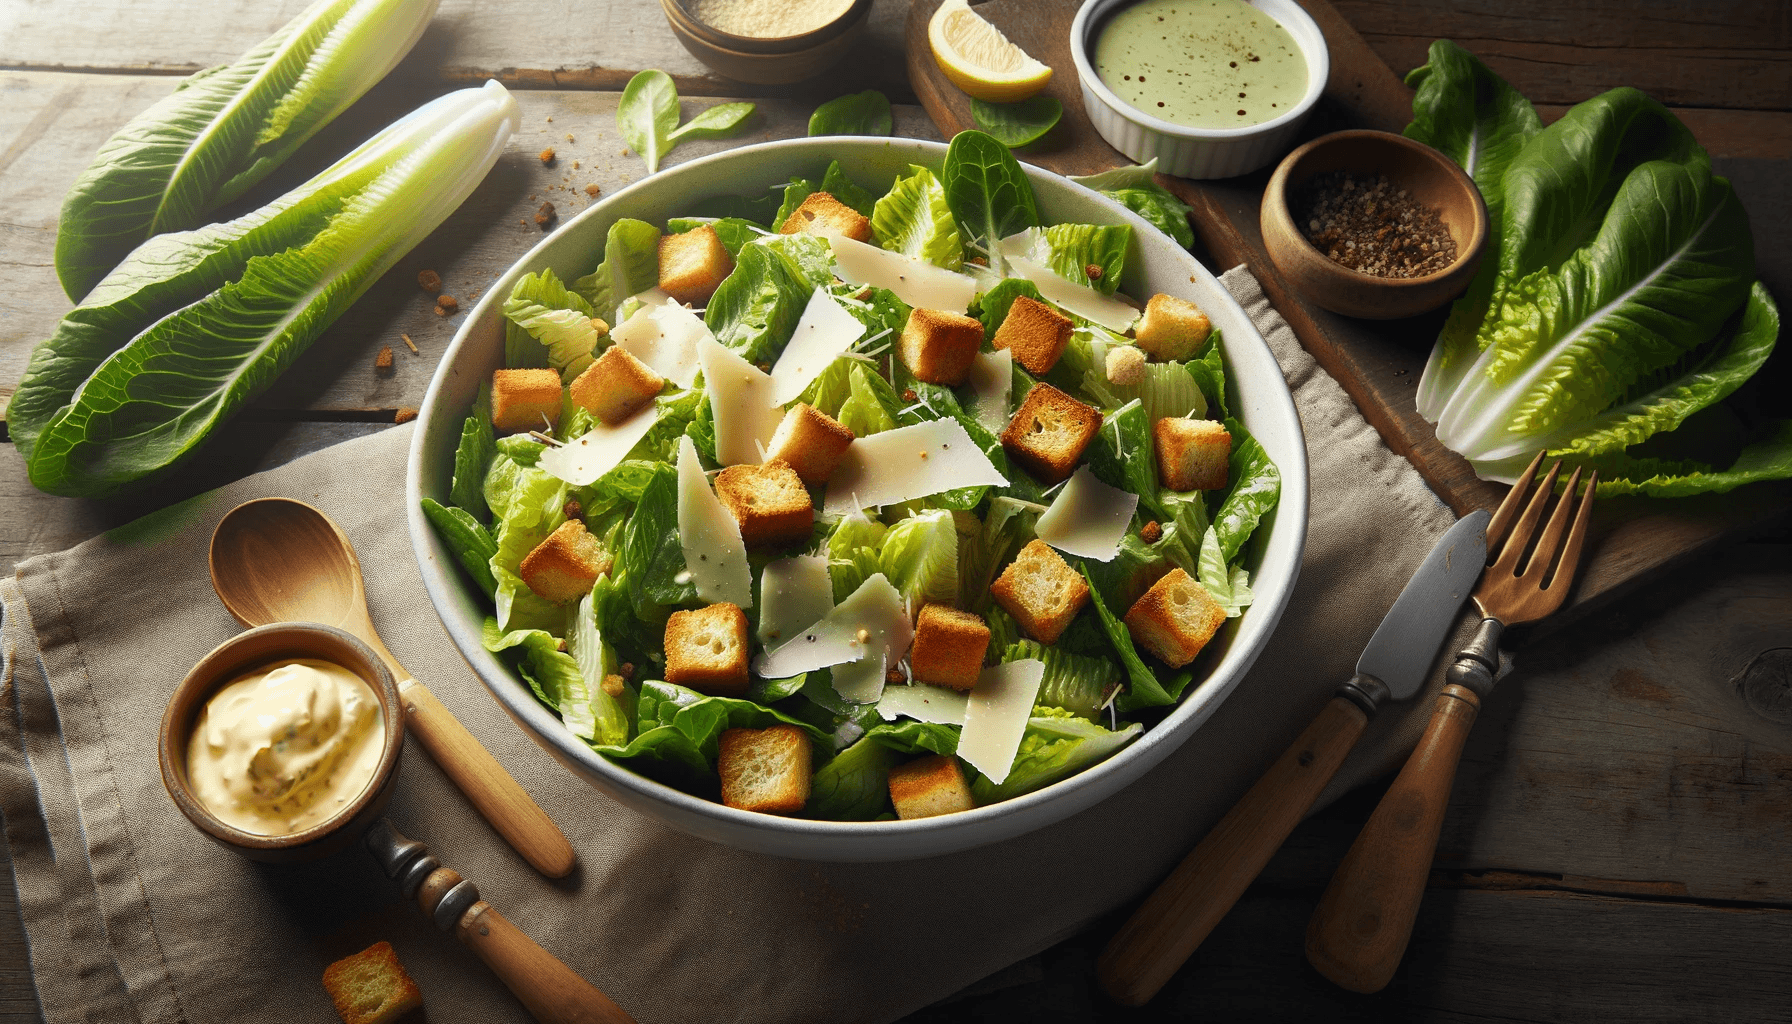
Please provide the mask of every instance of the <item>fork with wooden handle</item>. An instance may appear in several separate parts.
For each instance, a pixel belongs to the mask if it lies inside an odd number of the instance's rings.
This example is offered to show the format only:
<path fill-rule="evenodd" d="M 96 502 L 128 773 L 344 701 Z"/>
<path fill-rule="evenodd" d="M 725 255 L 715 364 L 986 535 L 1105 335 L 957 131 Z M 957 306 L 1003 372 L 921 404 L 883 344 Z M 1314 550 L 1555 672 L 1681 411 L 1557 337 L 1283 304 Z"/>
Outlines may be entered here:
<path fill-rule="evenodd" d="M 1483 620 L 1470 645 L 1459 653 L 1422 739 L 1339 866 L 1310 920 L 1305 943 L 1306 957 L 1318 971 L 1343 988 L 1362 993 L 1376 993 L 1388 984 L 1405 952 L 1429 873 L 1460 755 L 1481 703 L 1495 684 L 1503 628 L 1539 620 L 1559 609 L 1572 585 L 1586 534 L 1598 473 L 1591 474 L 1571 527 L 1567 525 L 1581 475 L 1576 468 L 1522 572 L 1517 571 L 1553 490 L 1561 463 L 1553 464 L 1529 504 L 1524 500 L 1543 457 L 1541 452 L 1507 495 L 1489 527 L 1488 550 L 1493 552 L 1509 531 L 1511 535 L 1471 596 Z"/>

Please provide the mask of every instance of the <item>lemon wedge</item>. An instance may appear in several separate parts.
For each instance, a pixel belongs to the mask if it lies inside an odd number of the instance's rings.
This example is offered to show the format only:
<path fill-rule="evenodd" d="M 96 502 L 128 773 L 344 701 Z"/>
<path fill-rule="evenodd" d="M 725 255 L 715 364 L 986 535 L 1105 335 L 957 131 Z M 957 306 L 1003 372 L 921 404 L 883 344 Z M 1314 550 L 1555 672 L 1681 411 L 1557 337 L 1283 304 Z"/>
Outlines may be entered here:
<path fill-rule="evenodd" d="M 1052 69 L 1033 58 L 970 8 L 965 0 L 946 0 L 930 19 L 928 30 L 929 43 L 935 60 L 952 83 L 974 98 L 997 103 L 1018 102 L 1034 95 L 1044 88 L 1052 76 Z"/>

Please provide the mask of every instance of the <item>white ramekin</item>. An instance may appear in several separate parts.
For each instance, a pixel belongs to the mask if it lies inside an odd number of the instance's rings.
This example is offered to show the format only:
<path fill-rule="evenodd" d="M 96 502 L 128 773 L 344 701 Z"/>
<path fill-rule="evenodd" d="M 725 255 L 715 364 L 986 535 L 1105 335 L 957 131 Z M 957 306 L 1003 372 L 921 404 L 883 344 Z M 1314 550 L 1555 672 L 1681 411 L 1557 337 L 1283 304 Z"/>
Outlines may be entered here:
<path fill-rule="evenodd" d="M 1317 23 L 1293 0 L 1245 0 L 1285 26 L 1300 48 L 1308 69 L 1308 86 L 1299 103 L 1280 116 L 1260 124 L 1230 129 L 1201 129 L 1175 124 L 1152 116 L 1124 102 L 1099 79 L 1089 55 L 1096 33 L 1108 14 L 1132 0 L 1086 0 L 1072 22 L 1070 43 L 1086 111 L 1101 137 L 1122 153 L 1141 164 L 1156 157 L 1159 172 L 1182 177 L 1201 179 L 1231 177 L 1262 168 L 1292 149 L 1304 120 L 1324 90 L 1329 74 L 1329 51 Z"/>

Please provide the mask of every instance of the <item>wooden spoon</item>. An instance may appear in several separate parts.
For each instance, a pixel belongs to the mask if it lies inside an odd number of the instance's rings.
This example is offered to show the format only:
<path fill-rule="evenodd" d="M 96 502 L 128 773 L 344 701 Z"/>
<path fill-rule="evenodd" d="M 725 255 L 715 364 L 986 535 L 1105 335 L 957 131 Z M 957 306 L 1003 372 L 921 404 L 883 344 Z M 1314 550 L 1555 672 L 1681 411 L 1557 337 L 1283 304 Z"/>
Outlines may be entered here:
<path fill-rule="evenodd" d="M 360 565 L 348 537 L 324 513 L 305 503 L 284 497 L 249 500 L 228 513 L 215 529 L 208 554 L 213 586 L 227 610 L 245 627 L 292 621 L 316 622 L 339 627 L 361 639 L 379 655 L 398 680 L 408 728 L 493 827 L 536 869 L 552 879 L 566 876 L 575 864 L 575 852 L 559 828 L 452 713 L 403 667 L 384 646 L 370 619 Z"/>

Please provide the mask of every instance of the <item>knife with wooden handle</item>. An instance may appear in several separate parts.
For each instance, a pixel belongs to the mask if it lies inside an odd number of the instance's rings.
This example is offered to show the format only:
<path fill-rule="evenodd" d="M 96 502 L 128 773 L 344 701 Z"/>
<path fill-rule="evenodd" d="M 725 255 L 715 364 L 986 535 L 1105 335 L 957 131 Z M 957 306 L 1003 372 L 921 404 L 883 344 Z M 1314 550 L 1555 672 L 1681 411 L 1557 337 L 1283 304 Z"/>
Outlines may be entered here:
<path fill-rule="evenodd" d="M 1414 697 L 1484 565 L 1489 514 L 1479 510 L 1456 522 L 1434 546 L 1383 620 L 1358 661 L 1356 671 L 1275 764 L 1147 899 L 1108 944 L 1097 964 L 1098 981 L 1111 997 L 1126 1005 L 1143 1005 L 1160 989 L 1231 908 L 1317 798 L 1383 702 Z"/>

